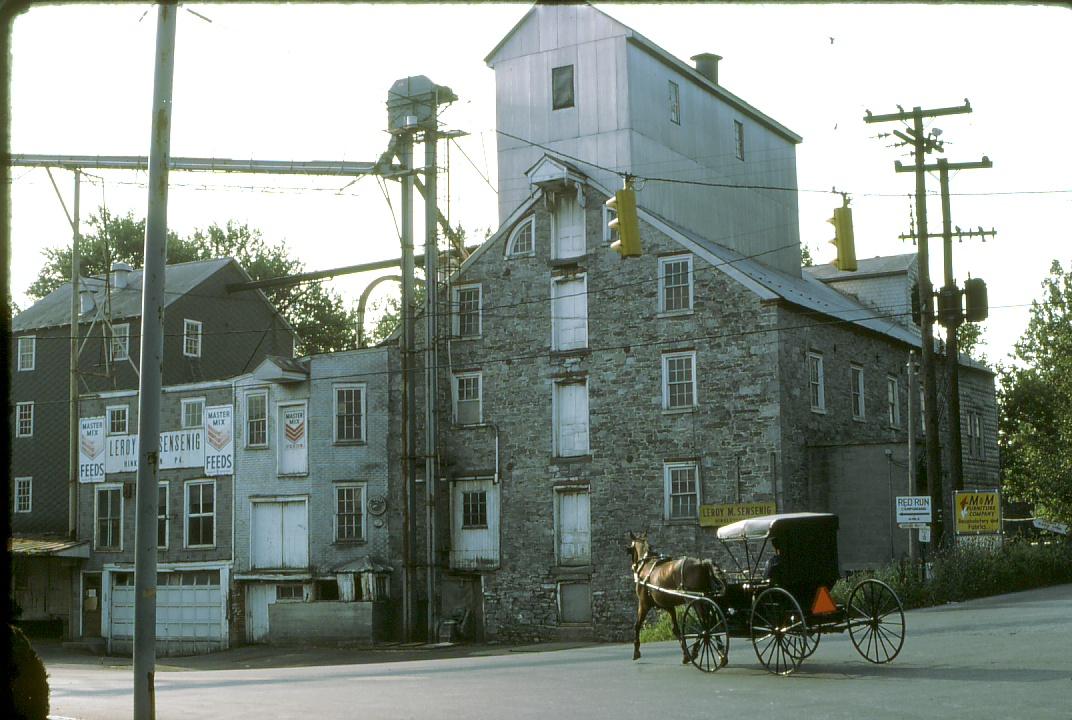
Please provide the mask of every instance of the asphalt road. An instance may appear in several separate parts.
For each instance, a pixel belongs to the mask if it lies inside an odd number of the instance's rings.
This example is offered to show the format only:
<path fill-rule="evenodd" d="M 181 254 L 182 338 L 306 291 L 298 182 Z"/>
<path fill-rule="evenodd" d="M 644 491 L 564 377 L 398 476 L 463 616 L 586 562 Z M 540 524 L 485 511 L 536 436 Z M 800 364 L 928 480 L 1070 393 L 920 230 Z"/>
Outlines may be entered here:
<path fill-rule="evenodd" d="M 790 718 L 934 718 L 1072 720 L 1072 584 L 905 613 L 908 635 L 900 656 L 890 665 L 872 666 L 857 655 L 847 636 L 825 636 L 815 654 L 791 677 L 776 677 L 762 669 L 747 641 L 732 639 L 729 666 L 711 676 L 680 664 L 680 651 L 673 643 L 644 644 L 642 660 L 632 662 L 630 645 L 594 645 L 549 651 L 545 647 L 453 649 L 454 657 L 441 657 L 433 651 L 402 654 L 370 653 L 323 652 L 240 650 L 188 661 L 162 659 L 156 678 L 156 707 L 159 720 L 201 718 L 445 718 L 456 719 L 591 718 L 671 720 L 701 717 Z M 54 716 L 88 720 L 132 718 L 132 675 L 128 663 L 117 667 L 46 653 Z"/>

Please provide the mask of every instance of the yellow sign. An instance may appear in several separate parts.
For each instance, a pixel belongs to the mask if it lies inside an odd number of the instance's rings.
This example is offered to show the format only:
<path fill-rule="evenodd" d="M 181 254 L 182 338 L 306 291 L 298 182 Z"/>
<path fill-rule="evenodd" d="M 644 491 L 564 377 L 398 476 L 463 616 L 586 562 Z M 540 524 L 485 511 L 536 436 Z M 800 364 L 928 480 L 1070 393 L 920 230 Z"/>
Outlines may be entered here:
<path fill-rule="evenodd" d="M 957 534 L 996 534 L 1001 532 L 1001 519 L 999 493 L 995 490 L 979 492 L 955 492 L 954 509 Z"/>
<path fill-rule="evenodd" d="M 700 526 L 705 527 L 721 527 L 740 520 L 777 513 L 776 503 L 774 501 L 734 504 L 700 505 Z"/>

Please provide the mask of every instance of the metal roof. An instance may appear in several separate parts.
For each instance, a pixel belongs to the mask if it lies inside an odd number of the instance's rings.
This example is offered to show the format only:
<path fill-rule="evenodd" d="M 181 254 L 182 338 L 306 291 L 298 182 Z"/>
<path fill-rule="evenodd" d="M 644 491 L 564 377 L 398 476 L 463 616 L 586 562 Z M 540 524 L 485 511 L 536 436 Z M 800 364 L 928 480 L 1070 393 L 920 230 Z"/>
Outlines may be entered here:
<path fill-rule="evenodd" d="M 13 555 L 28 556 L 43 556 L 89 558 L 89 541 L 74 541 L 58 536 L 42 536 L 14 536 L 9 538 L 8 545 L 9 550 Z"/>
<path fill-rule="evenodd" d="M 65 283 L 13 319 L 12 330 L 16 332 L 34 329 L 69 325 L 71 308 L 71 283 Z M 168 265 L 165 270 L 165 307 L 191 291 L 211 276 L 230 263 L 238 264 L 230 257 Z M 130 271 L 127 280 L 127 287 L 122 289 L 110 288 L 112 320 L 141 317 L 143 270 Z M 80 279 L 80 284 L 93 289 L 98 306 L 104 303 L 104 280 L 101 276 Z"/>
<path fill-rule="evenodd" d="M 803 271 L 818 279 L 828 282 L 836 282 L 842 280 L 850 280 L 878 276 L 908 273 L 916 263 L 916 253 L 887 256 L 878 256 L 866 259 L 858 259 L 858 269 L 854 271 L 841 271 L 832 263 L 802 267 Z"/>

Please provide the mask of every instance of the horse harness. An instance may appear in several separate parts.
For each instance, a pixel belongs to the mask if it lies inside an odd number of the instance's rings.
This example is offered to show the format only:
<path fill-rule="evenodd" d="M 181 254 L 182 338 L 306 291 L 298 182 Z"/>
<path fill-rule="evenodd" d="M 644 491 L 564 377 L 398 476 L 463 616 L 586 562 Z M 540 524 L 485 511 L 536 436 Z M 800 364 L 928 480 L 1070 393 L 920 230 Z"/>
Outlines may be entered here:
<path fill-rule="evenodd" d="M 648 583 L 649 578 L 657 567 L 666 563 L 674 560 L 671 556 L 654 553 L 650 552 L 633 564 L 633 568 L 634 582 L 639 585 L 643 585 L 649 592 L 653 590 L 658 591 L 664 591 L 670 588 L 652 588 Z M 678 577 L 679 575 L 678 591 L 684 591 L 684 558 L 678 558 Z M 644 569 L 644 565 L 649 562 L 651 563 L 641 579 L 641 573 Z"/>

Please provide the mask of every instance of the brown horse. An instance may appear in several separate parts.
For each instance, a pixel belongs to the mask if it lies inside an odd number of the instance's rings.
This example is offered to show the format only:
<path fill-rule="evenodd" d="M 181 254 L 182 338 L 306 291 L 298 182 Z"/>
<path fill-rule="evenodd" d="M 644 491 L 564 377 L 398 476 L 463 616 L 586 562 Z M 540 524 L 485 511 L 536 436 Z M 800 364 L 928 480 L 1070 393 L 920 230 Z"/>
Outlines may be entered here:
<path fill-rule="evenodd" d="M 720 569 L 711 561 L 688 557 L 672 558 L 656 554 L 646 538 L 646 532 L 636 536 L 630 531 L 630 543 L 626 550 L 631 554 L 633 574 L 638 601 L 637 617 L 634 628 L 634 660 L 640 659 L 640 630 L 648 613 L 653 606 L 663 609 L 670 615 L 674 636 L 680 640 L 683 656 L 683 664 L 688 664 L 692 659 L 677 620 L 675 608 L 689 601 L 688 596 L 659 592 L 658 588 L 682 592 L 721 594 L 725 588 Z"/>

